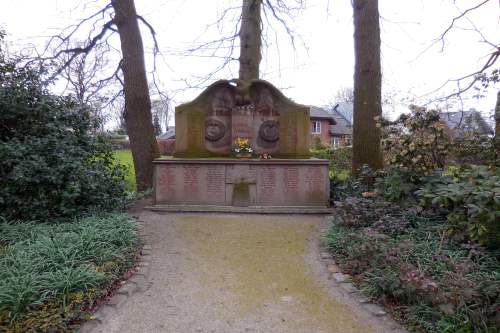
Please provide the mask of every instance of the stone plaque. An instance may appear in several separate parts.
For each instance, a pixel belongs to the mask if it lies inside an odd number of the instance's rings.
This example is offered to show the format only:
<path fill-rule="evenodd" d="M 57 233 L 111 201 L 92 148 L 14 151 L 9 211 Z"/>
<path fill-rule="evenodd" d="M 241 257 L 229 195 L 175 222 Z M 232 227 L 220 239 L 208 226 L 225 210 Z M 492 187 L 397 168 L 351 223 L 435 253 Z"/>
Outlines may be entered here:
<path fill-rule="evenodd" d="M 280 161 L 270 160 L 255 160 L 243 163 L 235 160 L 182 160 L 174 159 L 170 161 L 161 161 L 155 162 L 155 204 L 183 205 L 260 206 L 289 206 L 326 207 L 329 203 L 329 193 L 328 162 L 315 160 L 284 160 Z"/>
<path fill-rule="evenodd" d="M 254 135 L 253 131 L 253 127 L 254 105 L 249 105 L 247 106 L 238 106 L 233 109 L 232 118 L 232 143 L 238 138 L 244 138 L 249 139 L 252 143 Z"/>
<path fill-rule="evenodd" d="M 210 165 L 188 164 L 183 165 L 177 164 L 166 164 L 161 167 L 156 169 L 155 196 L 157 204 L 192 204 L 225 205 L 225 165 Z"/>

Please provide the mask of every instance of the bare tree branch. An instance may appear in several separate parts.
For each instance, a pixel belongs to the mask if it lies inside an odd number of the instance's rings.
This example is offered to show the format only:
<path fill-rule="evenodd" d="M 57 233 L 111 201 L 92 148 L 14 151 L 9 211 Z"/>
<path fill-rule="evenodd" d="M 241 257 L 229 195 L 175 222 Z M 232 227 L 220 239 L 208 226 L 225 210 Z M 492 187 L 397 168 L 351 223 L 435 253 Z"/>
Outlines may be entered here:
<path fill-rule="evenodd" d="M 467 9 L 457 16 L 453 18 L 450 24 L 444 31 L 437 40 L 442 42 L 441 51 L 445 50 L 444 49 L 445 43 L 445 37 L 448 32 L 454 27 L 456 22 L 462 18 L 466 16 L 466 14 L 479 8 L 490 1 L 492 0 L 485 0 L 473 7 Z"/>

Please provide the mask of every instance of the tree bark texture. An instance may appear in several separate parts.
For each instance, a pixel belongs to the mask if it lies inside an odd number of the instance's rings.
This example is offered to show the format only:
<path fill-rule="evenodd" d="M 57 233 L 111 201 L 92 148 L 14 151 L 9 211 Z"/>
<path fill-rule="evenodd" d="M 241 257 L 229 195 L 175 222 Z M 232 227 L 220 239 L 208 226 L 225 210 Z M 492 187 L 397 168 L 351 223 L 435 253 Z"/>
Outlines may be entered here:
<path fill-rule="evenodd" d="M 354 33 L 355 51 L 354 95 L 353 136 L 353 151 L 352 170 L 355 174 L 365 163 L 373 169 L 379 169 L 383 167 L 383 161 L 381 147 L 381 129 L 377 127 L 375 117 L 381 117 L 382 112 L 381 103 L 381 87 L 380 34 L 378 4 L 378 0 L 353 0 Z"/>
<path fill-rule="evenodd" d="M 151 105 L 145 67 L 143 45 L 140 33 L 134 1 L 130 0 L 112 0 L 115 16 L 114 20 L 119 32 L 123 59 L 122 68 L 124 79 L 125 110 L 124 115 L 126 126 L 132 152 L 136 176 L 137 190 L 142 191 L 152 187 L 153 181 L 153 160 L 159 157 L 159 151 L 154 133 L 151 111 Z"/>
<path fill-rule="evenodd" d="M 261 38 L 262 32 L 261 9 L 261 0 L 243 0 L 242 10 L 241 25 L 239 33 L 240 42 L 239 73 L 239 80 L 248 81 L 259 78 L 259 67 L 261 60 Z"/>
<path fill-rule="evenodd" d="M 495 161 L 497 165 L 500 165 L 500 89 L 497 94 L 497 98 L 494 112 L 495 126 L 494 149 L 495 147 Z"/>

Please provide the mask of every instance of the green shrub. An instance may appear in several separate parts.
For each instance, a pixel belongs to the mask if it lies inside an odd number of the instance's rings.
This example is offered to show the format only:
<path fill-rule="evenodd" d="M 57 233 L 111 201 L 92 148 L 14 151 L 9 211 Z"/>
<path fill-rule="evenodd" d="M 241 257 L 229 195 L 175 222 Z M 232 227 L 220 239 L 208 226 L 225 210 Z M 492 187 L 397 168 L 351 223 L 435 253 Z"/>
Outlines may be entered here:
<path fill-rule="evenodd" d="M 76 220 L 72 223 L 15 223 L 0 222 L 0 242 L 6 246 L 4 253 L 0 257 L 0 332 L 19 325 L 24 328 L 19 331 L 40 331 L 41 320 L 46 317 L 47 306 L 57 314 L 49 325 L 67 324 L 81 313 L 68 314 L 69 306 L 76 294 L 83 292 L 87 293 L 96 288 L 104 288 L 105 295 L 107 285 L 117 279 L 123 270 L 130 267 L 138 240 L 135 221 L 124 214 L 107 214 L 109 215 L 92 216 Z M 40 317 L 34 322 L 29 319 L 36 315 Z"/>
<path fill-rule="evenodd" d="M 416 190 L 421 178 L 419 174 L 410 170 L 392 167 L 378 172 L 375 182 L 375 186 L 376 192 L 386 200 L 393 202 L 403 202 L 410 205 L 414 190 Z"/>
<path fill-rule="evenodd" d="M 343 271 L 353 275 L 353 280 L 364 292 L 388 306 L 395 316 L 407 323 L 414 331 L 435 332 L 497 332 L 500 326 L 497 314 L 500 304 L 500 254 L 497 250 L 500 239 L 500 198 L 500 177 L 495 169 L 482 166 L 460 166 L 431 172 L 417 169 L 391 167 L 375 173 L 365 167 L 359 178 L 352 178 L 344 182 L 343 193 L 338 191 L 335 203 L 336 211 L 334 221 L 326 236 L 329 247 Z"/>
<path fill-rule="evenodd" d="M 468 164 L 494 165 L 500 168 L 500 160 L 498 160 L 498 153 L 495 153 L 494 138 L 480 133 L 467 133 L 465 136 L 454 139 L 450 149 L 452 156 L 456 163 L 463 164 L 470 163 Z"/>
<path fill-rule="evenodd" d="M 337 216 L 326 234 L 326 239 L 329 247 L 343 271 L 353 275 L 353 281 L 367 294 L 388 306 L 396 317 L 407 323 L 414 330 L 420 332 L 496 332 L 500 324 L 496 316 L 500 305 L 500 264 L 497 259 L 498 253 L 488 251 L 473 245 L 465 245 L 446 237 L 446 223 L 438 216 L 425 213 L 417 213 L 415 209 L 403 210 L 399 206 L 368 199 L 357 199 L 337 208 Z M 369 212 L 373 212 L 371 220 Z"/>
<path fill-rule="evenodd" d="M 358 175 L 355 177 L 350 176 L 342 177 L 333 177 L 330 181 L 331 193 L 330 197 L 332 202 L 345 199 L 345 198 L 355 196 L 361 196 L 365 192 L 370 192 L 374 191 L 374 186 L 377 173 L 370 168 L 366 165 L 363 165 L 360 169 Z"/>
<path fill-rule="evenodd" d="M 438 168 L 443 168 L 449 153 L 449 138 L 445 130 L 445 126 L 440 120 L 438 111 L 415 106 L 410 106 L 411 113 L 401 115 L 399 119 L 394 122 L 385 122 L 380 124 L 384 129 L 384 137 L 382 144 L 384 151 L 384 155 L 387 164 L 398 167 L 419 172 L 428 172 Z"/>
<path fill-rule="evenodd" d="M 122 168 L 114 163 L 111 147 L 106 141 L 92 134 L 99 125 L 85 106 L 77 104 L 72 98 L 51 95 L 42 81 L 41 74 L 33 69 L 19 68 L 14 64 L 0 61 L 0 130 L 0 214 L 8 219 L 43 220 L 54 217 L 68 217 L 88 211 L 94 208 L 110 208 L 122 206 L 124 201 L 124 177 Z"/>
<path fill-rule="evenodd" d="M 500 247 L 500 175 L 492 169 L 491 170 L 484 166 L 475 166 L 471 165 L 458 168 L 453 171 L 451 176 L 443 177 L 438 181 L 426 184 L 416 192 L 425 207 L 440 207 L 449 210 L 447 217 L 449 229 L 452 233 L 465 236 L 483 245 L 496 248 Z"/>
<path fill-rule="evenodd" d="M 316 158 L 325 159 L 329 160 L 330 164 L 330 174 L 334 179 L 336 175 L 342 174 L 341 173 L 346 170 L 350 170 L 351 166 L 352 156 L 352 147 L 348 146 L 345 146 L 334 149 L 324 146 L 316 146 L 311 149 L 312 156 Z"/>

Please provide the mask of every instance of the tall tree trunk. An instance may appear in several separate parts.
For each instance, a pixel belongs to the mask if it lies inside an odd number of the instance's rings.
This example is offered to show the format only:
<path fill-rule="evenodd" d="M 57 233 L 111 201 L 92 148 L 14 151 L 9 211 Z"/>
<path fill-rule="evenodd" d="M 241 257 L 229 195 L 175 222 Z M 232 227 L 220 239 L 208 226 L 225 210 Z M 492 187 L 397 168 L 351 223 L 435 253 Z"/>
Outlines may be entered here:
<path fill-rule="evenodd" d="M 381 89 L 380 36 L 378 0 L 353 0 L 355 56 L 354 97 L 353 152 L 352 170 L 355 174 L 362 165 L 366 164 L 374 169 L 382 168 L 383 162 L 381 148 L 381 130 L 376 125 L 375 117 L 381 117 L 382 112 L 381 105 Z"/>
<path fill-rule="evenodd" d="M 153 186 L 153 159 L 159 158 L 159 151 L 154 133 L 151 111 L 151 105 L 145 67 L 143 46 L 137 19 L 135 5 L 133 0 L 111 0 L 115 13 L 114 20 L 119 32 L 123 61 L 122 67 L 124 79 L 125 110 L 124 115 L 127 132 L 129 136 L 135 169 L 137 190 L 142 191 Z"/>
<path fill-rule="evenodd" d="M 500 166 L 500 89 L 497 94 L 497 99 L 495 107 L 494 115 L 495 123 L 495 135 L 494 140 L 495 156 L 495 160 L 496 164 Z"/>
<path fill-rule="evenodd" d="M 261 60 L 261 37 L 262 33 L 261 20 L 261 0 L 243 0 L 242 10 L 241 25 L 239 35 L 240 40 L 239 79 L 245 81 L 249 81 L 259 78 L 259 67 Z"/>

